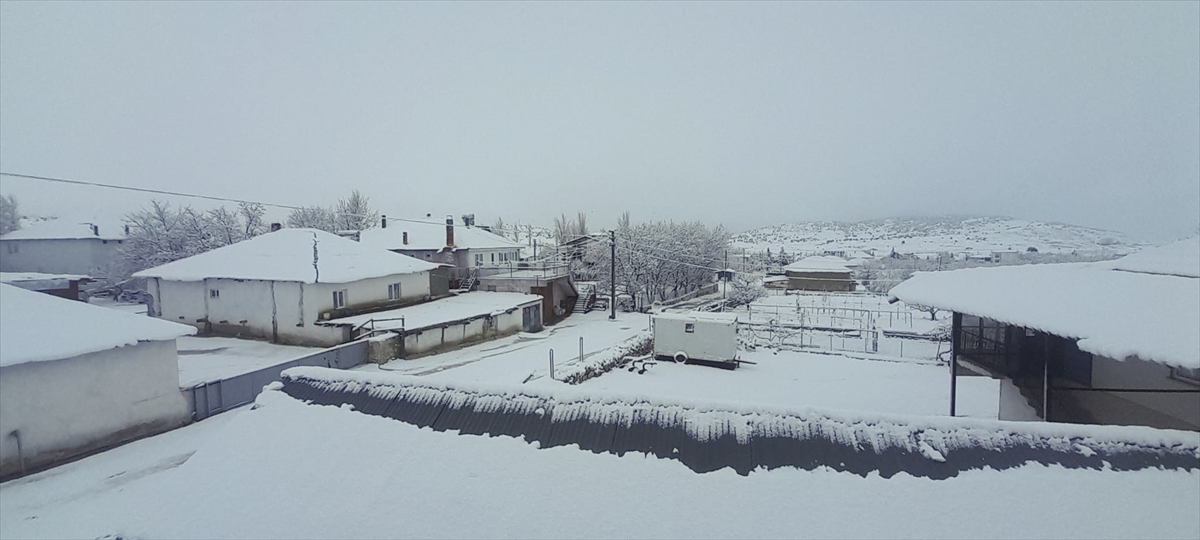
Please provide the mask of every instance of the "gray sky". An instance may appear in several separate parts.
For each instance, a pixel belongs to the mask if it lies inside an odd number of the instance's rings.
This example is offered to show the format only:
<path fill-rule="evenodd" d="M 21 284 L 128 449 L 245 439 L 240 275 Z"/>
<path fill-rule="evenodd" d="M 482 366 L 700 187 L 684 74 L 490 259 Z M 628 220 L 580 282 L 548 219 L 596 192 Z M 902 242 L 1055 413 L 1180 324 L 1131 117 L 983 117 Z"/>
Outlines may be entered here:
<path fill-rule="evenodd" d="M 289 204 L 325 204 L 357 187 L 389 215 L 463 214 L 548 225 L 553 215 L 586 211 L 602 227 L 628 209 L 636 221 L 665 218 L 723 223 L 732 230 L 807 219 L 856 219 L 921 214 L 997 214 L 1107 228 L 1164 240 L 1200 227 L 1200 3 L 675 3 L 137 3 L 123 4 L 4 2 L 0 5 L 0 167 L 5 171 L 231 196 Z M 126 211 L 149 197 L 1 178 L 0 191 L 16 194 L 29 212 Z"/>

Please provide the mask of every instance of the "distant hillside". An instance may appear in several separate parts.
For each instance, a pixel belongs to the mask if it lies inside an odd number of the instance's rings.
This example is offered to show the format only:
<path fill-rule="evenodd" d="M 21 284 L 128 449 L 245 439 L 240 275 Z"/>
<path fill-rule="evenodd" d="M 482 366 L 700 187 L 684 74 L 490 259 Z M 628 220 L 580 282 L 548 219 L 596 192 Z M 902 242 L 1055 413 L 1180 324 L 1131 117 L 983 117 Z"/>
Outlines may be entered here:
<path fill-rule="evenodd" d="M 1131 243 L 1120 233 L 1065 224 L 1027 221 L 1001 217 L 933 217 L 929 218 L 896 218 L 857 222 L 811 221 L 765 227 L 733 235 L 732 241 L 735 248 L 743 248 L 751 252 L 785 249 L 793 255 L 842 250 L 873 250 L 878 256 L 894 250 L 898 253 L 913 253 L 1018 251 L 1023 252 L 1032 247 L 1042 253 L 1123 254 L 1137 249 L 1138 245 Z"/>

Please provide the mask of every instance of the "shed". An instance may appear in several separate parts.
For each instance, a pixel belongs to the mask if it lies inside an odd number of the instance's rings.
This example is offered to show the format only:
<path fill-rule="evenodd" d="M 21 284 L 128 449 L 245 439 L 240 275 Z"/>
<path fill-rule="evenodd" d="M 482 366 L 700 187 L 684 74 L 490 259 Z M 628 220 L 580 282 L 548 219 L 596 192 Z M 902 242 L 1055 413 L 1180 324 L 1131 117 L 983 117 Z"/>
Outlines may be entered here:
<path fill-rule="evenodd" d="M 148 279 L 148 289 L 153 298 L 149 311 L 154 316 L 195 326 L 205 333 L 269 339 L 277 343 L 329 347 L 350 340 L 347 329 L 314 325 L 317 321 L 400 307 L 431 300 L 437 265 L 369 246 L 315 229 L 284 229 L 133 274 Z"/>
<path fill-rule="evenodd" d="M 179 389 L 176 337 L 196 333 L 192 327 L 77 302 L 0 283 L 0 478 L 12 477 L 54 465 L 86 453 L 173 428 L 189 421 L 187 404 Z"/>
<path fill-rule="evenodd" d="M 1163 428 L 1200 430 L 1200 239 L 1195 238 L 1151 249 L 1114 261 L 979 268 L 917 274 L 891 290 L 893 296 L 906 302 L 953 311 L 953 362 L 1007 380 L 1042 420 L 1059 422 L 1145 425 Z M 1011 413 L 1004 408 L 1014 401 L 1002 400 L 1001 418 Z M 955 389 L 952 376 L 951 412 Z"/>
<path fill-rule="evenodd" d="M 38 222 L 26 227 L 0 236 L 0 272 L 30 272 L 60 274 L 104 275 L 118 259 L 118 247 L 123 244 L 126 236 L 125 224 L 118 220 L 90 219 L 69 219 L 63 218 Z"/>
<path fill-rule="evenodd" d="M 843 258 L 832 256 L 815 256 L 802 259 L 784 267 L 784 271 L 788 278 L 788 290 L 823 291 L 853 291 L 857 286 L 851 276 L 851 270 Z"/>
<path fill-rule="evenodd" d="M 736 367 L 737 347 L 737 315 L 733 313 L 696 312 L 683 314 L 669 313 L 656 314 L 653 319 L 654 356 L 685 363 L 696 363 L 732 369 Z"/>

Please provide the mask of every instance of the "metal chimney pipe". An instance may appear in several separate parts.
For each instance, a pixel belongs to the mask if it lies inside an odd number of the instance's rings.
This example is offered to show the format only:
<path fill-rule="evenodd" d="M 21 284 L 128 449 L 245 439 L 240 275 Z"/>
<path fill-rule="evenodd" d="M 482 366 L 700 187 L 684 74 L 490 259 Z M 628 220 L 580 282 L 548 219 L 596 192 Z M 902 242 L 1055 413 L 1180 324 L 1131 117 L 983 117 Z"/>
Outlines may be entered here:
<path fill-rule="evenodd" d="M 454 224 L 452 215 L 448 215 L 446 219 L 446 248 L 452 248 L 455 246 L 454 241 Z"/>

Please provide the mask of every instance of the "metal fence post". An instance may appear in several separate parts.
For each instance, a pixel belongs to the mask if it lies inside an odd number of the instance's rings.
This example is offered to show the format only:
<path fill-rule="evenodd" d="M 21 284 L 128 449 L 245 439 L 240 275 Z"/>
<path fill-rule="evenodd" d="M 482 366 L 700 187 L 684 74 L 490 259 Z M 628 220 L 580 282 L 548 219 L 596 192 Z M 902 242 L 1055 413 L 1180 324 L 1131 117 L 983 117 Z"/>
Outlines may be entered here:
<path fill-rule="evenodd" d="M 550 373 L 550 379 L 555 380 L 554 351 L 553 349 L 549 349 Z"/>

